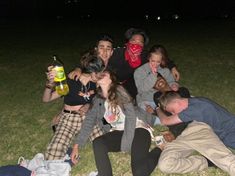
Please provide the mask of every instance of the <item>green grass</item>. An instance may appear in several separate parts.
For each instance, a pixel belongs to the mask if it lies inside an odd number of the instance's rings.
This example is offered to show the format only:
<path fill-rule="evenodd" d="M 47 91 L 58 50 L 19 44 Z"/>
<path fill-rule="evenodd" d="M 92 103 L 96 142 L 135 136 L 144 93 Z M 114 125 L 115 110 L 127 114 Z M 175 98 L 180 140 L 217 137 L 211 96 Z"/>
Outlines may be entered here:
<path fill-rule="evenodd" d="M 231 112 L 235 113 L 235 96 L 234 87 L 235 63 L 234 59 L 235 55 L 235 21 L 198 21 L 195 23 L 190 22 L 166 23 L 155 24 L 134 22 L 122 24 L 121 22 L 117 24 L 106 21 L 99 24 L 94 22 L 52 22 L 48 21 L 40 22 L 17 21 L 11 22 L 0 23 L 0 73 L 1 77 L 0 82 L 0 125 L 1 123 L 0 132 L 1 136 L 0 141 L 0 165 L 15 164 L 21 155 L 31 159 L 37 152 L 44 152 L 47 144 L 52 136 L 52 131 L 50 127 L 50 122 L 53 116 L 61 110 L 63 101 L 61 99 L 47 104 L 42 103 L 41 99 L 45 83 L 45 69 L 52 61 L 51 55 L 56 54 L 65 62 L 65 69 L 68 73 L 77 64 L 82 53 L 89 48 L 93 47 L 98 34 L 108 32 L 114 37 L 117 46 L 123 43 L 123 34 L 128 27 L 142 27 L 148 32 L 151 40 L 149 47 L 153 44 L 160 43 L 164 45 L 168 50 L 170 56 L 176 63 L 181 74 L 181 85 L 188 87 L 193 95 L 198 96 L 205 96 L 211 98 L 227 108 Z M 94 162 L 92 149 L 89 143 L 81 152 L 82 157 L 80 162 L 73 170 L 72 175 L 85 175 L 91 171 L 96 169 Z M 113 165 L 114 175 L 118 176 L 123 175 L 127 176 L 131 175 L 130 164 L 130 157 L 128 154 L 116 153 L 110 153 Z M 202 172 L 186 174 L 190 176 L 215 175 L 223 176 L 228 175 L 219 169 L 211 169 L 211 168 Z M 152 175 L 155 176 L 166 176 L 156 169 Z"/>

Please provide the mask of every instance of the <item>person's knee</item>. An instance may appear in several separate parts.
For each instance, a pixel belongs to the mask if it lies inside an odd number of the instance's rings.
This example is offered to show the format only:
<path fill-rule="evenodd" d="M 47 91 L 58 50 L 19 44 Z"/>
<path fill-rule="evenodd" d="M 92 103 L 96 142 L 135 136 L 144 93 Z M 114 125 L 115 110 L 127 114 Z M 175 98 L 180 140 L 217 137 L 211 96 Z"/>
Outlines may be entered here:
<path fill-rule="evenodd" d="M 176 162 L 175 164 L 175 159 L 173 158 L 167 157 L 169 158 L 160 158 L 158 162 L 158 168 L 164 173 L 173 173 L 174 171 L 175 166 Z"/>

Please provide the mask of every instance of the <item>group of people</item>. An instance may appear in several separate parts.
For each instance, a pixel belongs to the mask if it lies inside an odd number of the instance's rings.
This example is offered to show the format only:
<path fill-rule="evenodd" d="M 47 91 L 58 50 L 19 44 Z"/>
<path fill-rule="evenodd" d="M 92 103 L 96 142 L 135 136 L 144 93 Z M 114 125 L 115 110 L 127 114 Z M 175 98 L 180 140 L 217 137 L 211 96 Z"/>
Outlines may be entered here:
<path fill-rule="evenodd" d="M 179 85 L 180 75 L 173 61 L 169 58 L 165 47 L 161 45 L 153 45 L 149 50 L 145 48 L 150 40 L 143 30 L 131 27 L 125 32 L 125 43 L 124 47 L 114 48 L 113 39 L 108 35 L 103 35 L 98 39 L 94 48 L 82 56 L 79 66 L 68 75 L 69 93 L 64 96 L 64 107 L 59 115 L 58 122 L 54 135 L 45 152 L 47 160 L 62 159 L 66 154 L 74 138 L 74 143 L 71 154 L 71 159 L 74 164 L 78 163 L 80 153 L 79 149 L 86 144 L 88 138 L 92 143 L 96 165 L 99 176 L 109 176 L 113 175 L 108 152 L 117 152 L 121 151 L 130 153 L 132 174 L 136 176 L 149 176 L 158 165 L 160 170 L 166 173 L 184 173 L 203 170 L 212 164 L 235 176 L 235 155 L 226 147 L 235 148 L 235 138 L 232 134 L 235 130 L 235 116 L 228 112 L 219 105 L 210 100 L 203 98 L 191 97 L 188 89 Z M 151 141 L 151 134 L 149 127 L 157 124 L 169 126 L 169 132 L 163 134 L 167 143 L 150 149 Z M 43 101 L 48 102 L 60 97 L 54 89 L 54 82 L 55 72 L 48 66 L 47 81 L 43 96 Z M 197 151 L 202 155 L 192 155 L 193 151 Z"/>

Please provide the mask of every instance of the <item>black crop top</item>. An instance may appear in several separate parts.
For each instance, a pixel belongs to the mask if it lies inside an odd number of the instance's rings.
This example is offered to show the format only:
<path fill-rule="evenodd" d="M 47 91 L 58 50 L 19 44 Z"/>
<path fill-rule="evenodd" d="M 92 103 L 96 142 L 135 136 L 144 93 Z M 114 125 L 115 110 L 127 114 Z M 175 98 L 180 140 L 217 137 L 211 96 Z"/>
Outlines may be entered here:
<path fill-rule="evenodd" d="M 69 88 L 69 92 L 68 94 L 64 96 L 64 103 L 71 106 L 82 105 L 87 103 L 91 103 L 91 101 L 95 94 L 90 95 L 90 97 L 89 98 L 81 96 L 79 94 L 80 91 L 84 93 L 91 91 L 89 90 L 94 90 L 95 93 L 96 91 L 96 83 L 89 81 L 86 86 L 82 85 L 83 84 L 79 81 L 81 80 L 76 81 L 68 78 L 67 81 Z"/>

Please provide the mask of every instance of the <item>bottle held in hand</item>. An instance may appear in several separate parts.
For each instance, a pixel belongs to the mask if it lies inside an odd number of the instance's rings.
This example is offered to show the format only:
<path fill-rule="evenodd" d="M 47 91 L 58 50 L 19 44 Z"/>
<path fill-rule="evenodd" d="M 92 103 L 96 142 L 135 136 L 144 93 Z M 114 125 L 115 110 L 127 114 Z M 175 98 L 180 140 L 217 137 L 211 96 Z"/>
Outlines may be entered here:
<path fill-rule="evenodd" d="M 52 62 L 53 70 L 57 71 L 55 76 L 54 81 L 56 85 L 55 88 L 58 94 L 61 95 L 67 95 L 69 91 L 69 89 L 66 79 L 66 77 L 64 69 L 62 62 L 58 60 L 56 56 L 54 54 L 53 59 L 53 64 Z"/>

